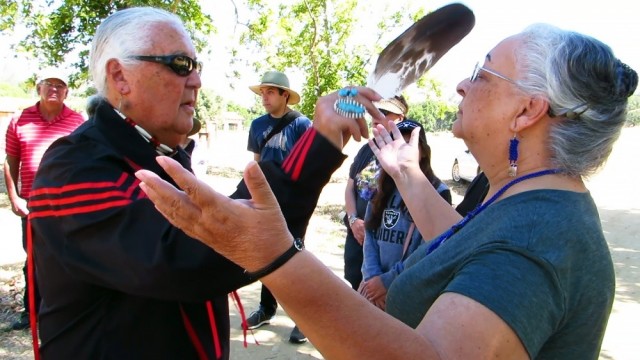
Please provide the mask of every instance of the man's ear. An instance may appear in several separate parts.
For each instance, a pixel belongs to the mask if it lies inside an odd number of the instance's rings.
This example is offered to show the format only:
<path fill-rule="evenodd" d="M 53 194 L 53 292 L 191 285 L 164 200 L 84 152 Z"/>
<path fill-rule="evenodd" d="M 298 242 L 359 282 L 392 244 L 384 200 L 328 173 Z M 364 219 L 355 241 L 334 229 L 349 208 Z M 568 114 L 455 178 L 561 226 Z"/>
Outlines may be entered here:
<path fill-rule="evenodd" d="M 516 133 L 534 125 L 540 121 L 546 119 L 549 105 L 547 100 L 539 96 L 530 97 L 528 102 L 524 104 L 524 105 L 520 112 L 512 123 L 510 129 L 512 132 Z"/>
<path fill-rule="evenodd" d="M 110 59 L 106 64 L 106 76 L 108 85 L 119 92 L 122 96 L 128 94 L 131 90 L 125 75 L 123 67 L 117 59 Z"/>

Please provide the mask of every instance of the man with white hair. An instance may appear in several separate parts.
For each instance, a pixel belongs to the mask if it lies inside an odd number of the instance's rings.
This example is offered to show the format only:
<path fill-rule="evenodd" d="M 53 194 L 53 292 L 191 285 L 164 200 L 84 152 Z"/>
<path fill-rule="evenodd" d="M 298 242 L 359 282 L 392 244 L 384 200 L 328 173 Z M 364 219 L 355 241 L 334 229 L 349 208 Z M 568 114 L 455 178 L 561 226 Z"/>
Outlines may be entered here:
<path fill-rule="evenodd" d="M 195 104 L 201 84 L 202 64 L 197 60 L 195 47 L 180 18 L 164 10 L 148 7 L 133 7 L 115 12 L 101 23 L 94 36 L 89 61 L 89 68 L 100 100 L 93 116 L 73 133 L 55 142 L 43 157 L 30 198 L 30 222 L 36 268 L 41 280 L 42 304 L 38 318 L 41 358 L 68 359 L 226 359 L 230 358 L 229 293 L 260 278 L 265 272 L 248 272 L 172 225 L 155 207 L 135 176 L 136 171 L 147 169 L 168 180 L 170 176 L 159 167 L 164 155 L 169 156 L 186 169 L 192 170 L 191 158 L 182 146 L 186 137 L 194 127 Z M 285 216 L 294 231 L 304 233 L 322 188 L 344 157 L 338 156 L 335 161 L 318 161 L 318 157 L 337 152 L 321 134 L 332 133 L 337 137 L 356 124 L 352 119 L 340 118 L 330 123 L 318 121 L 299 142 L 305 151 L 293 152 L 286 160 L 290 166 L 260 161 L 279 200 L 286 205 Z M 245 183 L 240 183 L 232 198 L 251 199 Z"/>

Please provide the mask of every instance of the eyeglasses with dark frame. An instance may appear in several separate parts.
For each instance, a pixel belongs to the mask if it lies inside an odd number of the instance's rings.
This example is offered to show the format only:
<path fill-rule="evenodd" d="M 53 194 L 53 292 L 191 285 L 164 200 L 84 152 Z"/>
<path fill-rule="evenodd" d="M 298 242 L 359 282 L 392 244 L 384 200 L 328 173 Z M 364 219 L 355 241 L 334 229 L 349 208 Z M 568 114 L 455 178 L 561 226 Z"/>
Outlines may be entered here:
<path fill-rule="evenodd" d="M 195 70 L 200 75 L 203 67 L 202 63 L 185 55 L 166 55 L 162 56 L 158 55 L 138 55 L 130 57 L 133 59 L 157 63 L 162 64 L 167 66 L 179 76 L 187 77 Z"/>
<path fill-rule="evenodd" d="M 480 66 L 479 61 L 475 66 L 471 76 L 469 79 L 472 83 L 478 78 L 480 71 L 483 71 L 493 75 L 499 78 L 509 82 L 517 85 L 516 81 L 510 78 L 492 70 Z"/>

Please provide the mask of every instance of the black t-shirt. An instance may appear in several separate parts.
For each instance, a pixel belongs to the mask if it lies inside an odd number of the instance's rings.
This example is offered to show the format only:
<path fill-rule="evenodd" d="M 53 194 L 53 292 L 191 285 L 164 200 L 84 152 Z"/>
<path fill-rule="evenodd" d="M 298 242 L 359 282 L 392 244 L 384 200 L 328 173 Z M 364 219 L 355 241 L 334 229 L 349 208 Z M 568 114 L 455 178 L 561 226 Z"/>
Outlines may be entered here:
<path fill-rule="evenodd" d="M 489 185 L 488 180 L 484 172 L 480 172 L 473 180 L 467 189 L 463 201 L 456 207 L 456 211 L 463 217 L 482 203 L 487 194 L 489 189 Z"/>

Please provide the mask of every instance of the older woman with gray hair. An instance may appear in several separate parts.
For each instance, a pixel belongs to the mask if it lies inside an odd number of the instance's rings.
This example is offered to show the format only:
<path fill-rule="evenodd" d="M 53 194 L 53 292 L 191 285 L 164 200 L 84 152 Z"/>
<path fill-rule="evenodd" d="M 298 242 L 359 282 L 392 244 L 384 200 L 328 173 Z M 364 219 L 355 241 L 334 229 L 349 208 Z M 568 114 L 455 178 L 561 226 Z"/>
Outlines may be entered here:
<path fill-rule="evenodd" d="M 464 140 L 486 174 L 491 186 L 486 200 L 462 220 L 438 195 L 418 167 L 418 136 L 415 130 L 408 145 L 393 124 L 390 133 L 380 125 L 374 130 L 375 142 L 369 142 L 384 169 L 392 176 L 421 234 L 440 232 L 439 236 L 419 248 L 406 260 L 404 269 L 389 288 L 385 313 L 360 298 L 308 252 L 303 251 L 285 261 L 278 257 L 292 243 L 275 202 L 257 166 L 249 166 L 244 175 L 254 198 L 251 203 L 236 202 L 220 196 L 164 157 L 159 162 L 185 191 L 185 195 L 146 171 L 137 173 L 146 192 L 170 221 L 248 270 L 276 268 L 261 279 L 325 358 L 375 359 L 500 358 L 517 359 L 540 358 L 597 359 L 614 298 L 615 278 L 611 257 L 600 224 L 597 209 L 582 178 L 602 166 L 623 126 L 628 98 L 636 90 L 638 74 L 615 57 L 609 47 L 591 37 L 538 24 L 500 42 L 456 89 L 462 98 L 453 128 L 454 135 Z M 315 117 L 338 117 L 330 111 L 330 98 L 319 101 Z M 266 241 L 271 255 L 250 251 Z M 257 223 L 270 224 L 269 231 L 249 225 Z M 365 105 L 368 100 L 363 96 L 357 99 Z"/>

